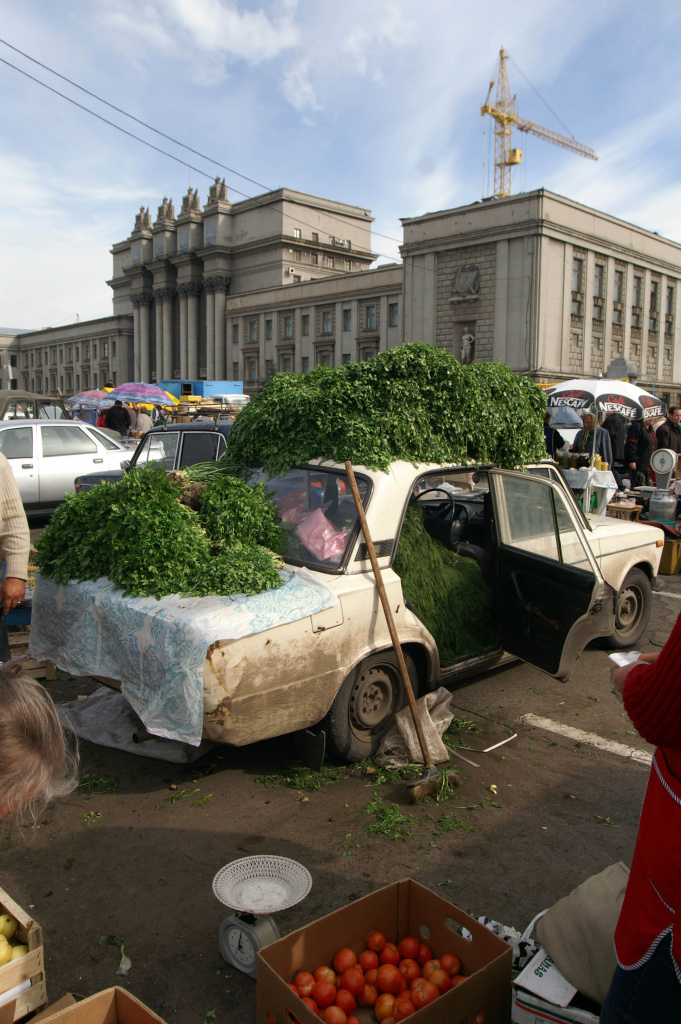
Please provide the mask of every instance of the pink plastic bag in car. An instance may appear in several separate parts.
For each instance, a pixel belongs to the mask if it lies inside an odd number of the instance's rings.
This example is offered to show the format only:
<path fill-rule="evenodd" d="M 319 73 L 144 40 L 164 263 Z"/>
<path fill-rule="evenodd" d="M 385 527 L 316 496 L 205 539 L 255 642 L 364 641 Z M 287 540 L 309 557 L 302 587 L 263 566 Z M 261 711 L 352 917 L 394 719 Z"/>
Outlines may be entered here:
<path fill-rule="evenodd" d="M 325 515 L 321 509 L 317 509 L 297 528 L 296 533 L 298 537 L 316 559 L 323 562 L 330 561 L 340 561 L 347 543 L 347 536 L 343 531 L 336 528 Z"/>

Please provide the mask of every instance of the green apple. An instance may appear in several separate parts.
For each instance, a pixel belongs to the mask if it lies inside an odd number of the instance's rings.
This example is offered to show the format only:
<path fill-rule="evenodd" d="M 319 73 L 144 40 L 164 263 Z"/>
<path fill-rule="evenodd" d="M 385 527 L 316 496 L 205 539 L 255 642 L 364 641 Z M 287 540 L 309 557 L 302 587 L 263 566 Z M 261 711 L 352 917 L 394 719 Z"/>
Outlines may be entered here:
<path fill-rule="evenodd" d="M 13 960 L 25 956 L 29 951 L 28 945 L 24 944 L 17 944 L 11 947 L 11 960 Z"/>
<path fill-rule="evenodd" d="M 0 935 L 0 966 L 2 966 L 10 961 L 12 957 L 12 948 L 4 935 Z"/>
<path fill-rule="evenodd" d="M 17 929 L 18 924 L 15 918 L 6 912 L 0 915 L 0 934 L 9 940 L 13 937 Z"/>

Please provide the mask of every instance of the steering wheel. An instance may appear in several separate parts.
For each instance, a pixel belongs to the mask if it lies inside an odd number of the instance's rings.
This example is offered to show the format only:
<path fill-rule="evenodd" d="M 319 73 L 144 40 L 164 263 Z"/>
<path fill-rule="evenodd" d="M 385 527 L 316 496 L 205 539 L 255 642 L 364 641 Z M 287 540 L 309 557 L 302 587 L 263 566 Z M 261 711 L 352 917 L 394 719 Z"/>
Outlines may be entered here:
<path fill-rule="evenodd" d="M 429 495 L 436 494 L 443 495 L 446 503 L 445 505 L 434 510 L 429 518 L 434 518 L 446 520 L 452 517 L 456 508 L 453 495 L 445 489 L 439 488 L 433 488 L 420 493 L 416 498 L 419 503 Z"/>

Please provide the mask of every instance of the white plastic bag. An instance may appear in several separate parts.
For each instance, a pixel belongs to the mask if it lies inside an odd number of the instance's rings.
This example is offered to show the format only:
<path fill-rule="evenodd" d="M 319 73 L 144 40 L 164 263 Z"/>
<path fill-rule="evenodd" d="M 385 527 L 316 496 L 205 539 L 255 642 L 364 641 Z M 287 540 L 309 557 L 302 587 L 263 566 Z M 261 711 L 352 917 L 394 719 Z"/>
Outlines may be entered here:
<path fill-rule="evenodd" d="M 417 703 L 427 747 L 433 762 L 437 763 L 449 760 L 449 752 L 442 739 L 444 733 L 452 721 L 454 714 L 450 707 L 451 694 L 446 688 L 442 687 L 418 699 Z M 385 761 L 403 763 L 425 763 L 409 706 L 396 713 L 395 723 L 383 739 L 377 757 L 379 761 Z"/>

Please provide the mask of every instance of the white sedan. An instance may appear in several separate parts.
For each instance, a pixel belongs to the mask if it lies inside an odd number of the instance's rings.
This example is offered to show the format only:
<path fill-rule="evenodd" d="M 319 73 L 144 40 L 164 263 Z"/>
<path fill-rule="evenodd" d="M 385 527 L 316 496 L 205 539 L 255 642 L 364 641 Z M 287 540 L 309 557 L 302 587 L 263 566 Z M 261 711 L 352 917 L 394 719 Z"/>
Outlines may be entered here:
<path fill-rule="evenodd" d="M 27 516 L 52 512 L 69 491 L 73 491 L 76 477 L 99 470 L 105 471 L 118 469 L 122 462 L 130 458 L 130 450 L 107 433 L 84 422 L 65 420 L 50 422 L 43 420 L 23 420 L 11 422 L 0 422 L 0 451 L 8 460 L 13 472 Z"/>

